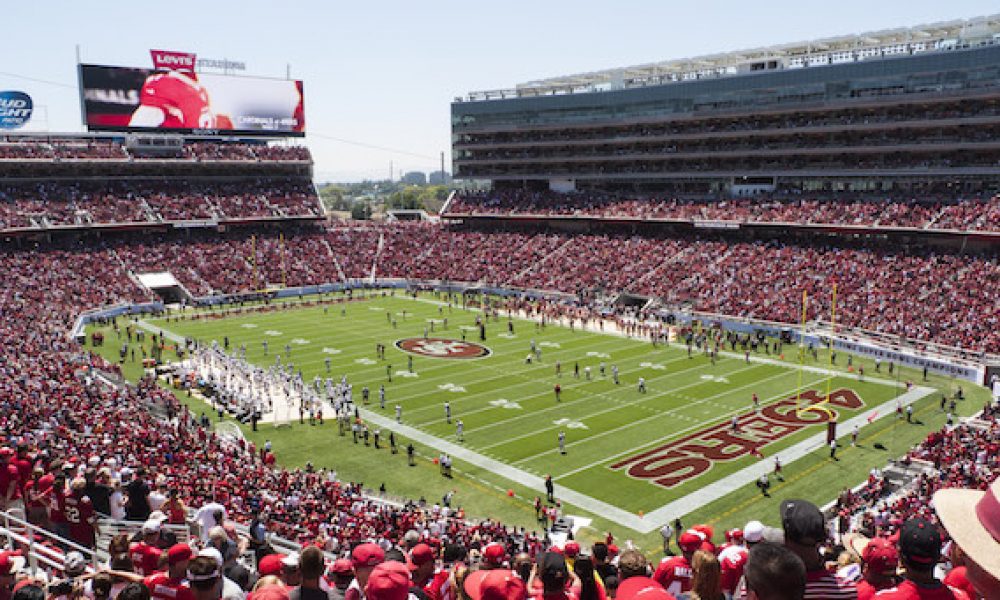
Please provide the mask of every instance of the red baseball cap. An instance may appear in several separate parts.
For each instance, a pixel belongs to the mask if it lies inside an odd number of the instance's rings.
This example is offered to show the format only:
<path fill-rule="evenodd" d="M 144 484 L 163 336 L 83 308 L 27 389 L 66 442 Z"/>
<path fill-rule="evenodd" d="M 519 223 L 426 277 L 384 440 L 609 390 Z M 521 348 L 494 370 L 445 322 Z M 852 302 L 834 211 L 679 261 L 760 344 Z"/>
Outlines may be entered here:
<path fill-rule="evenodd" d="M 411 551 L 409 557 L 409 566 L 412 571 L 423 565 L 434 561 L 435 557 L 433 549 L 428 544 L 420 543 L 415 546 Z"/>
<path fill-rule="evenodd" d="M 491 543 L 484 548 L 482 555 L 484 561 L 492 565 L 501 565 L 504 561 L 506 557 L 506 549 L 501 543 Z"/>
<path fill-rule="evenodd" d="M 261 558 L 258 564 L 258 572 L 261 577 L 272 575 L 278 576 L 282 571 L 282 559 L 286 556 L 282 554 L 270 554 Z"/>
<path fill-rule="evenodd" d="M 365 567 L 373 567 L 383 562 L 385 558 L 385 554 L 383 549 L 374 543 L 366 543 L 358 545 L 352 552 L 352 561 L 354 568 Z"/>
<path fill-rule="evenodd" d="M 726 531 L 725 538 L 730 541 L 743 541 L 744 537 L 743 530 L 737 528 Z"/>
<path fill-rule="evenodd" d="M 617 545 L 611 543 L 608 547 L 608 553 L 609 557 L 613 557 L 617 556 L 620 552 L 620 550 Z"/>
<path fill-rule="evenodd" d="M 580 551 L 580 545 L 574 541 L 570 541 L 565 544 L 564 548 L 564 552 L 566 556 L 570 558 L 574 558 L 579 555 Z"/>
<path fill-rule="evenodd" d="M 467 595 L 473 600 L 524 600 L 527 595 L 526 584 L 513 571 L 504 569 L 492 569 L 494 570 L 477 571 L 472 573 L 465 579 L 464 588 Z"/>
<path fill-rule="evenodd" d="M 389 561 L 376 565 L 369 577 L 365 590 L 365 595 L 368 600 L 407 600 L 411 583 L 409 570 L 405 565 L 397 561 Z"/>
<path fill-rule="evenodd" d="M 651 578 L 639 576 L 640 577 L 630 577 L 621 582 L 617 591 L 616 600 L 675 600 L 675 598 L 663 588 L 663 586 Z"/>
<path fill-rule="evenodd" d="M 706 541 L 703 533 L 693 529 L 689 529 L 679 537 L 678 544 L 683 551 L 692 552 L 699 550 L 704 542 Z"/>
<path fill-rule="evenodd" d="M 353 565 L 350 559 L 337 559 L 333 564 L 330 570 L 330 573 L 342 575 L 351 574 L 353 571 Z"/>
<path fill-rule="evenodd" d="M 895 574 L 898 567 L 898 562 L 899 558 L 897 549 L 888 539 L 882 538 L 873 538 L 867 544 L 862 553 L 862 560 L 868 565 L 870 570 L 882 574 Z"/>
<path fill-rule="evenodd" d="M 167 558 L 168 564 L 172 566 L 191 559 L 193 555 L 193 552 L 189 545 L 181 542 L 170 547 L 167 552 Z"/>

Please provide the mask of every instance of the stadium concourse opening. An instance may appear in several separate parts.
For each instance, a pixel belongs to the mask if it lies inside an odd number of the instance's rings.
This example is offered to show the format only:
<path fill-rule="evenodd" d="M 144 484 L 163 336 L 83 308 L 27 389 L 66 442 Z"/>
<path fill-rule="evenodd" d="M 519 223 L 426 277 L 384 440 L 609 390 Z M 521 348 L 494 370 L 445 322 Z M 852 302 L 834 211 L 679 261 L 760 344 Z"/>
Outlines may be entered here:
<path fill-rule="evenodd" d="M 169 272 L 151 272 L 149 273 L 136 273 L 135 276 L 140 285 L 158 296 L 164 304 L 185 304 L 193 302 L 194 298 L 188 290 Z"/>

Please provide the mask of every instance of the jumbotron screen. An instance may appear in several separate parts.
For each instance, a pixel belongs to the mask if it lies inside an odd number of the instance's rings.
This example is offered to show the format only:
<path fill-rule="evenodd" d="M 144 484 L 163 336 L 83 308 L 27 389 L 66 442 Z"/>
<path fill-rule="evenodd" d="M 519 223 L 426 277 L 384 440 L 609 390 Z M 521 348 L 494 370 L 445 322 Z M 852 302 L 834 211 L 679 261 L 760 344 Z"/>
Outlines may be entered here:
<path fill-rule="evenodd" d="M 284 80 L 148 69 L 83 64 L 79 66 L 84 121 L 90 131 L 137 131 L 166 130 L 189 133 L 304 136 L 305 132 L 303 84 L 301 80 Z"/>

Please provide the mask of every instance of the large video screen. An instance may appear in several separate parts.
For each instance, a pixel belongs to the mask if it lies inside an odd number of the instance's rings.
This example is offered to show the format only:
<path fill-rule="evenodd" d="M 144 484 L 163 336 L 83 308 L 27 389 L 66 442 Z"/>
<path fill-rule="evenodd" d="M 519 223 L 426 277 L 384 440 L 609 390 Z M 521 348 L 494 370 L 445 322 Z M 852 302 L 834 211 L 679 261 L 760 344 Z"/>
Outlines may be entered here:
<path fill-rule="evenodd" d="M 304 136 L 305 131 L 303 81 L 240 77 L 200 73 L 92 65 L 79 65 L 84 122 L 90 131 L 135 131 L 166 130 L 189 133 Z"/>

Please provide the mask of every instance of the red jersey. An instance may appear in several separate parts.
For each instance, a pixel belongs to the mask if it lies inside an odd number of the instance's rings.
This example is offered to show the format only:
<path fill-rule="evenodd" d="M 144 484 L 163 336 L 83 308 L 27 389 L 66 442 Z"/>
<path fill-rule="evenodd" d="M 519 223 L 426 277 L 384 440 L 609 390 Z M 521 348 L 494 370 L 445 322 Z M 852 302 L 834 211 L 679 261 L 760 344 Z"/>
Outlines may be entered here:
<path fill-rule="evenodd" d="M 723 591 L 732 594 L 735 590 L 743 574 L 748 557 L 748 551 L 745 547 L 736 545 L 730 545 L 721 551 L 718 556 L 721 569 L 721 583 Z"/>
<path fill-rule="evenodd" d="M 152 599 L 165 600 L 194 600 L 194 596 L 189 586 L 184 583 L 182 579 L 171 579 L 166 572 L 160 572 L 144 578 L 144 583 L 149 590 Z"/>
<path fill-rule="evenodd" d="M 154 574 L 158 570 L 160 558 L 162 552 L 159 548 L 149 545 L 144 542 L 137 542 L 130 546 L 129 554 L 135 570 L 138 574 L 146 576 Z"/>
<path fill-rule="evenodd" d="M 48 496 L 49 514 L 49 520 L 53 523 L 63 523 L 67 522 L 64 511 L 66 498 L 65 489 L 61 486 L 53 486 Z"/>
<path fill-rule="evenodd" d="M 24 487 L 31 478 L 33 470 L 33 463 L 29 458 L 25 457 L 21 458 L 15 458 L 13 462 L 17 468 L 19 476 L 20 484 L 23 490 Z"/>
<path fill-rule="evenodd" d="M 89 497 L 81 494 L 69 494 L 64 501 L 64 515 L 69 527 L 69 533 L 72 540 L 77 543 L 86 547 L 93 547 L 95 542 L 95 533 L 94 524 L 96 520 L 96 515 Z"/>
<path fill-rule="evenodd" d="M 661 585 L 672 595 L 676 596 L 679 594 L 690 591 L 693 577 L 693 570 L 689 561 L 683 556 L 674 556 L 662 560 L 656 570 L 653 576 L 654 580 Z"/>
<path fill-rule="evenodd" d="M 971 598 L 977 598 L 977 592 L 967 578 L 967 569 L 965 566 L 953 567 L 944 578 L 942 582 L 953 588 L 959 589 L 963 591 Z"/>
<path fill-rule="evenodd" d="M 906 580 L 896 587 L 881 591 L 874 596 L 879 600 L 969 600 L 969 596 L 959 589 L 950 587 L 942 583 L 932 587 L 919 586 L 910 580 Z"/>
<path fill-rule="evenodd" d="M 216 127 L 215 118 L 211 111 L 209 98 L 206 89 L 190 76 L 174 71 L 165 73 L 155 74 L 147 78 L 140 92 L 140 105 L 160 108 L 166 117 L 160 127 L 167 128 L 212 128 Z"/>
<path fill-rule="evenodd" d="M 46 474 L 36 480 L 29 480 L 25 488 L 25 503 L 28 508 L 43 508 L 49 505 L 49 495 L 53 485 L 54 477 L 52 474 Z"/>
<path fill-rule="evenodd" d="M 17 466 L 13 463 L 9 463 L 0 467 L 0 501 L 6 500 L 9 488 L 13 483 L 13 489 L 9 498 L 12 500 L 20 498 L 20 491 L 21 485 L 19 472 Z"/>
<path fill-rule="evenodd" d="M 870 582 L 863 579 L 856 583 L 858 600 L 870 600 L 880 591 L 894 587 L 895 580 L 888 580 L 883 584 L 878 587 L 873 586 Z"/>
<path fill-rule="evenodd" d="M 168 500 L 161 508 L 168 516 L 168 524 L 185 524 L 187 515 L 185 508 L 182 502 L 178 500 L 174 501 Z"/>
<path fill-rule="evenodd" d="M 421 588 L 430 600 L 455 600 L 452 593 L 452 588 L 450 584 L 450 572 L 446 570 L 436 570 L 432 578 Z"/>

